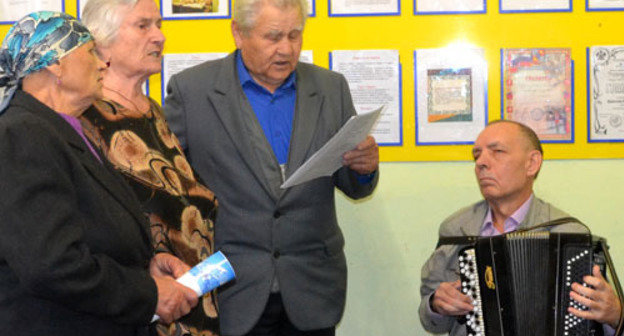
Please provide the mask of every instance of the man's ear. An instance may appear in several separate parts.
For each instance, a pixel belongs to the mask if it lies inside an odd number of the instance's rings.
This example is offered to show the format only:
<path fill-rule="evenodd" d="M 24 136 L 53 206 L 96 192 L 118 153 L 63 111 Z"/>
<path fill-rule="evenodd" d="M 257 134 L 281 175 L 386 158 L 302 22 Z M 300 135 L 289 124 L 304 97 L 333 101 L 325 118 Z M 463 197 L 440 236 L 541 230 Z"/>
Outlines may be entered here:
<path fill-rule="evenodd" d="M 536 176 L 540 169 L 543 161 L 543 157 L 541 153 L 537 150 L 533 150 L 529 152 L 529 157 L 527 161 L 527 175 L 530 176 Z"/>
<path fill-rule="evenodd" d="M 235 43 L 237 49 L 240 49 L 242 44 L 242 37 L 243 33 L 240 28 L 240 27 L 234 19 L 231 23 L 231 29 L 232 33 Z"/>

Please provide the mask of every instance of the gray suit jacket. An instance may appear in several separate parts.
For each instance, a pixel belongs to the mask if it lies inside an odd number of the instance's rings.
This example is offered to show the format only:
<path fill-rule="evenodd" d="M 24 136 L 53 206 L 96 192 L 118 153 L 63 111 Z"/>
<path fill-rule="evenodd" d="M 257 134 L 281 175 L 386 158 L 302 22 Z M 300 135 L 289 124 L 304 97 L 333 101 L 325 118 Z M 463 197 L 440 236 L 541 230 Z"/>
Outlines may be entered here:
<path fill-rule="evenodd" d="M 282 182 L 280 167 L 238 80 L 234 53 L 223 59 L 201 64 L 173 76 L 168 84 L 165 111 L 170 127 L 178 137 L 191 163 L 203 180 L 217 194 L 220 206 L 216 221 L 215 236 L 216 250 L 222 250 L 232 263 L 236 273 L 236 282 L 219 290 L 219 303 L 222 332 L 226 335 L 240 335 L 249 331 L 260 317 L 270 294 L 272 279 L 276 276 L 288 316 L 297 327 L 305 330 L 334 326 L 340 319 L 344 308 L 346 284 L 346 264 L 343 250 L 344 240 L 336 219 L 334 192 L 336 186 L 351 198 L 361 198 L 373 192 L 379 173 L 370 184 L 362 185 L 357 182 L 355 173 L 343 167 L 330 177 L 324 177 L 284 190 L 278 188 Z M 309 64 L 299 63 L 296 69 L 297 99 L 286 176 L 290 175 L 307 159 L 331 138 L 355 112 L 346 80 L 341 75 Z"/>
<path fill-rule="evenodd" d="M 421 298 L 419 309 L 419 314 L 422 325 L 428 331 L 434 333 L 448 333 L 452 336 L 466 336 L 465 326 L 458 323 L 456 317 L 442 316 L 434 316 L 429 313 L 429 298 L 442 282 L 448 282 L 458 280 L 458 266 L 457 255 L 461 246 L 443 245 L 435 250 L 421 269 L 421 286 L 420 290 Z M 468 207 L 461 209 L 442 222 L 439 229 L 439 236 L 478 236 L 482 225 L 487 213 L 488 207 L 487 202 L 483 200 Z M 532 227 L 548 221 L 570 216 L 564 212 L 538 198 L 534 197 L 524 221 L 519 225 L 518 229 Z M 553 228 L 552 232 L 586 232 L 579 224 L 567 224 Z"/>

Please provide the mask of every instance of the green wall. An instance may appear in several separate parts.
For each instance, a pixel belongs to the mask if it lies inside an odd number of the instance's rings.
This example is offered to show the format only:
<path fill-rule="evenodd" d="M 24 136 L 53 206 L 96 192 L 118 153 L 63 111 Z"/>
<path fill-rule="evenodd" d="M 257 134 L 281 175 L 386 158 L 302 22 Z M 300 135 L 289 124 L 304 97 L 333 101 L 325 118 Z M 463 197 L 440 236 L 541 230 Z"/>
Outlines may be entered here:
<path fill-rule="evenodd" d="M 366 200 L 354 202 L 341 195 L 336 198 L 339 220 L 345 236 L 347 258 L 349 269 L 347 304 L 344 317 L 337 331 L 337 336 L 410 336 L 427 335 L 420 325 L 418 315 L 420 276 L 420 268 L 432 251 L 436 242 L 439 223 L 456 210 L 481 199 L 474 176 L 472 162 L 439 162 L 435 163 L 382 163 L 380 170 L 380 182 L 374 194 Z M 535 186 L 536 195 L 578 218 L 590 226 L 593 233 L 607 238 L 618 275 L 624 279 L 624 247 L 621 243 L 624 238 L 624 160 L 559 160 L 545 162 Z"/>

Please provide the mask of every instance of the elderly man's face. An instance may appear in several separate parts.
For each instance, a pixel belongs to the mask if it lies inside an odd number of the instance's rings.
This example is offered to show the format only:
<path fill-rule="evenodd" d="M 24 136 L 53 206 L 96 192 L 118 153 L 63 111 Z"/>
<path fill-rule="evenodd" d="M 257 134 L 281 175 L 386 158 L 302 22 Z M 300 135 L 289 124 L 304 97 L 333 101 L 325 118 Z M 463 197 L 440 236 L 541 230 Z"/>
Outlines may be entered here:
<path fill-rule="evenodd" d="M 541 163 L 541 156 L 537 150 L 531 150 L 529 142 L 522 134 L 518 126 L 510 123 L 497 123 L 486 127 L 477 138 L 473 150 L 473 155 L 475 162 L 475 171 L 481 192 L 484 198 L 489 201 L 495 201 L 514 200 L 519 197 L 527 197 L 532 191 L 532 183 Z"/>
<path fill-rule="evenodd" d="M 255 25 L 249 32 L 243 32 L 236 22 L 232 22 L 232 30 L 237 47 L 241 50 L 243 61 L 251 75 L 258 83 L 273 93 L 296 68 L 302 45 L 303 21 L 297 8 L 289 7 L 282 9 L 266 3 L 261 8 L 256 19 Z"/>

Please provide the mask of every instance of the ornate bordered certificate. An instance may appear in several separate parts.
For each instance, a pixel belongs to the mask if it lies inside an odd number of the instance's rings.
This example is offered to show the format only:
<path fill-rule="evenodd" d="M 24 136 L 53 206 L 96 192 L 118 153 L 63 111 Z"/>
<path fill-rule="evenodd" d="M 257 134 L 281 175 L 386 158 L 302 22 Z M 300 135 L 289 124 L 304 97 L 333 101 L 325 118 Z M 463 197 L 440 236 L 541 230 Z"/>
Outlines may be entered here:
<path fill-rule="evenodd" d="M 540 0 L 499 0 L 499 9 L 501 13 L 526 12 L 551 12 L 572 11 L 572 0 L 546 0 L 548 1 Z"/>
<path fill-rule="evenodd" d="M 572 123 L 573 117 L 572 64 L 569 47 L 560 49 L 505 49 L 501 50 L 502 58 L 502 105 L 502 118 L 521 122 L 529 126 L 537 133 L 541 140 L 557 142 L 573 142 Z"/>
<path fill-rule="evenodd" d="M 370 112 L 382 106 L 386 106 L 371 132 L 380 145 L 402 145 L 401 112 L 401 76 L 398 50 L 341 50 L 331 52 L 330 65 L 332 69 L 344 75 L 348 82 L 355 108 L 358 113 Z"/>
<path fill-rule="evenodd" d="M 6 24 L 15 22 L 31 12 L 45 10 L 55 11 L 60 12 L 64 12 L 64 4 L 63 0 L 0 0 L 0 24 Z"/>
<path fill-rule="evenodd" d="M 448 68 L 446 69 L 427 69 L 427 121 L 431 123 L 438 122 L 465 121 L 473 121 L 472 104 L 472 68 L 460 68 L 458 69 Z"/>
<path fill-rule="evenodd" d="M 472 143 L 485 125 L 487 120 L 486 90 L 487 84 L 487 68 L 482 49 L 462 48 L 444 48 L 442 49 L 420 49 L 415 52 L 416 100 L 416 143 L 420 145 L 451 144 Z"/>
<path fill-rule="evenodd" d="M 588 119 L 589 123 L 588 132 L 589 141 L 624 141 L 624 46 L 594 46 L 589 49 L 589 53 L 588 68 L 589 72 L 588 95 Z"/>

